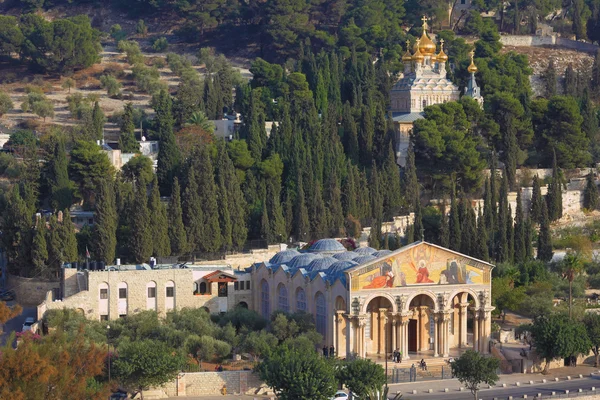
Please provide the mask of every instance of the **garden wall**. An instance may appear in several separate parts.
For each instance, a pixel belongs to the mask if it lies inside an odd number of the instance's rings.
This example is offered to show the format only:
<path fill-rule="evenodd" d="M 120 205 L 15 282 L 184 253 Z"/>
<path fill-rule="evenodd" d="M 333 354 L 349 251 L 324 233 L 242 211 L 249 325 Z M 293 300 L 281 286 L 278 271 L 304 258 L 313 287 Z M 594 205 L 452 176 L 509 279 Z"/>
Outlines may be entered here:
<path fill-rule="evenodd" d="M 177 379 L 167 384 L 162 388 L 166 395 L 171 397 L 186 396 L 195 396 L 222 395 L 223 386 L 227 389 L 227 394 L 256 394 L 264 385 L 260 380 L 257 375 L 250 371 L 224 371 L 222 372 L 213 372 L 181 373 Z"/>

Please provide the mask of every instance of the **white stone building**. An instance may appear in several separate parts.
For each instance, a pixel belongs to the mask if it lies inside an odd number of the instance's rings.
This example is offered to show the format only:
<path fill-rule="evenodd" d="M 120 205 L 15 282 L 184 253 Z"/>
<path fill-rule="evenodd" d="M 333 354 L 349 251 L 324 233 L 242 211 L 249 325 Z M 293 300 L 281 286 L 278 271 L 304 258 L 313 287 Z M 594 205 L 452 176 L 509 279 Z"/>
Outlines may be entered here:
<path fill-rule="evenodd" d="M 291 312 L 305 311 L 313 315 L 317 331 L 324 337 L 322 345 L 334 346 L 339 357 L 355 354 L 361 357 L 379 357 L 396 349 L 402 350 L 403 358 L 449 357 L 450 349 L 469 347 L 487 354 L 491 327 L 491 275 L 492 265 L 444 248 L 424 242 L 417 242 L 394 251 L 377 251 L 367 247 L 350 252 L 334 239 L 324 239 L 317 242 L 305 253 L 288 250 L 279 253 L 267 262 L 255 264 L 251 270 L 254 287 L 252 294 L 253 308 L 267 318 L 276 310 Z M 467 329 L 467 320 L 471 320 L 472 329 Z"/>

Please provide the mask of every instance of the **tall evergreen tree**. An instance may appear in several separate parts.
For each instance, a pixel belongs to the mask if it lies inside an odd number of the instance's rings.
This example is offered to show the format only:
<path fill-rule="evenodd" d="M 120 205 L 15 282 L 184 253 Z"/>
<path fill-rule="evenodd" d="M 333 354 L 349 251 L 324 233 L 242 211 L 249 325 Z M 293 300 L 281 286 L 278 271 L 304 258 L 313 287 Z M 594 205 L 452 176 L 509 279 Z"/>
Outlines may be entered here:
<path fill-rule="evenodd" d="M 116 206 L 116 201 L 114 188 L 114 184 L 108 179 L 103 179 L 100 183 L 96 197 L 95 224 L 94 229 L 95 235 L 96 248 L 92 249 L 98 260 L 103 261 L 108 264 L 114 262 L 117 243 L 117 235 L 118 216 Z"/>
<path fill-rule="evenodd" d="M 447 216 L 445 203 L 443 203 L 441 207 L 441 214 L 440 237 L 440 245 L 445 248 L 449 248 L 450 244 L 450 236 L 448 216 Z"/>
<path fill-rule="evenodd" d="M 510 264 L 514 262 L 514 228 L 512 214 L 512 208 L 509 203 L 508 208 L 507 218 L 506 233 L 508 248 L 507 260 Z"/>
<path fill-rule="evenodd" d="M 159 150 L 157 160 L 157 175 L 161 194 L 167 196 L 171 195 L 173 182 L 179 173 L 181 162 L 181 154 L 175 140 L 175 135 L 171 132 L 165 132 L 164 136 L 159 143 Z"/>
<path fill-rule="evenodd" d="M 593 172 L 591 172 L 587 175 L 586 182 L 586 186 L 584 192 L 584 208 L 588 210 L 597 210 L 600 205 L 600 198 L 597 186 L 595 182 L 595 178 Z"/>
<path fill-rule="evenodd" d="M 373 149 L 374 125 L 373 117 L 371 111 L 368 106 L 362 106 L 361 113 L 360 125 L 358 134 L 359 154 L 360 163 L 366 167 L 371 165 Z"/>
<path fill-rule="evenodd" d="M 424 236 L 424 226 L 423 221 L 422 208 L 419 201 L 417 203 L 414 207 L 415 212 L 414 213 L 414 234 L 416 239 L 420 241 L 424 239 L 423 234 Z"/>
<path fill-rule="evenodd" d="M 459 220 L 462 224 L 461 229 L 461 246 L 459 251 L 464 254 L 471 254 L 471 250 L 470 246 L 471 242 L 471 232 L 468 227 L 469 225 L 468 201 L 463 191 L 459 206 Z"/>
<path fill-rule="evenodd" d="M 267 142 L 263 113 L 260 108 L 260 104 L 259 91 L 253 90 L 250 95 L 250 101 L 248 114 L 245 118 L 244 132 L 248 142 L 248 147 L 255 161 L 258 162 L 262 159 L 262 154 Z"/>
<path fill-rule="evenodd" d="M 325 237 L 327 233 L 327 212 L 323 198 L 321 183 L 318 181 L 314 183 L 314 196 L 310 196 L 312 201 L 309 204 L 310 208 L 309 218 L 311 229 L 311 238 L 314 239 Z"/>
<path fill-rule="evenodd" d="M 383 219 L 383 199 L 381 193 L 382 188 L 381 187 L 380 175 L 373 160 L 371 166 L 370 189 L 370 201 L 372 209 L 371 211 L 372 219 L 371 229 L 369 239 L 369 245 L 377 249 L 381 248 L 381 240 L 382 234 L 381 230 Z"/>
<path fill-rule="evenodd" d="M 483 213 L 484 223 L 487 231 L 489 230 L 493 230 L 494 224 L 492 213 L 492 198 L 491 193 L 490 182 L 489 178 L 486 178 L 484 186 L 484 193 L 483 197 L 484 201 L 483 208 Z"/>
<path fill-rule="evenodd" d="M 37 222 L 35 229 L 34 227 L 33 239 L 31 249 L 31 257 L 32 265 L 36 275 L 48 277 L 48 254 L 46 236 L 46 221 L 41 217 Z"/>
<path fill-rule="evenodd" d="M 484 261 L 489 261 L 489 256 L 488 239 L 486 226 L 485 221 L 480 209 L 479 209 L 477 221 L 477 232 L 476 247 L 475 251 L 474 256 Z"/>
<path fill-rule="evenodd" d="M 556 221 L 562 217 L 562 186 L 561 177 L 558 169 L 556 156 L 556 152 L 553 150 L 552 178 L 552 182 L 550 183 L 546 197 L 548 216 L 551 221 Z"/>
<path fill-rule="evenodd" d="M 460 251 L 461 247 L 461 227 L 458 206 L 456 198 L 456 192 L 455 188 L 454 183 L 452 185 L 451 200 L 449 222 L 449 248 L 456 251 Z"/>
<path fill-rule="evenodd" d="M 419 199 L 420 194 L 419 187 L 416 170 L 414 148 L 411 140 L 408 147 L 406 163 L 404 168 L 403 179 L 403 192 L 404 192 L 407 205 L 410 207 L 414 206 Z"/>
<path fill-rule="evenodd" d="M 104 136 L 104 132 L 105 116 L 102 110 L 99 105 L 98 101 L 94 102 L 94 107 L 92 111 L 92 128 L 96 140 L 102 140 Z"/>
<path fill-rule="evenodd" d="M 520 187 L 517 192 L 516 207 L 514 227 L 514 262 L 518 264 L 524 262 L 526 259 L 526 230 L 525 221 L 522 204 L 521 193 Z"/>
<path fill-rule="evenodd" d="M 192 251 L 199 251 L 201 248 L 201 240 L 203 239 L 204 231 L 204 213 L 198 190 L 198 180 L 194 168 L 188 168 L 186 180 L 186 187 L 183 195 L 182 208 L 183 221 L 185 221 L 186 235 L 188 244 L 187 246 L 187 250 Z"/>
<path fill-rule="evenodd" d="M 344 215 L 341 198 L 342 194 L 339 184 L 339 178 L 337 173 L 337 169 L 334 169 L 328 176 L 328 182 L 326 185 L 327 199 L 327 203 L 329 206 L 330 221 L 329 222 L 329 235 L 332 237 L 340 237 L 344 235 Z"/>
<path fill-rule="evenodd" d="M 495 233 L 497 231 L 498 217 L 497 219 L 498 209 L 498 204 L 497 173 L 497 157 L 495 152 L 492 153 L 490 168 L 490 184 L 491 206 L 491 211 L 492 219 L 494 226 L 488 231 L 493 232 L 489 238 L 493 241 L 495 240 Z"/>
<path fill-rule="evenodd" d="M 48 275 L 54 278 L 60 278 L 60 273 L 62 265 L 66 261 L 72 262 L 77 260 L 77 258 L 67 259 L 64 257 L 62 243 L 60 236 L 60 232 L 61 226 L 56 215 L 52 215 L 49 220 L 46 236 L 46 241 L 48 256 L 48 260 L 47 265 L 49 274 Z"/>
<path fill-rule="evenodd" d="M 152 237 L 153 251 L 153 256 L 164 257 L 169 256 L 171 252 L 170 240 L 168 232 L 168 225 L 167 212 L 165 207 L 160 200 L 160 196 L 157 177 L 154 175 L 150 197 L 148 203 L 148 208 L 150 219 L 150 228 Z"/>
<path fill-rule="evenodd" d="M 173 184 L 172 194 L 170 199 L 168 213 L 168 232 L 170 241 L 171 255 L 175 255 L 177 256 L 185 253 L 188 246 L 186 231 L 183 221 L 180 187 L 179 182 L 177 177 L 175 177 Z M 245 221 L 242 222 L 245 228 Z"/>
<path fill-rule="evenodd" d="M 217 252 L 221 247 L 222 240 L 221 235 L 217 202 L 217 190 L 214 178 L 214 171 L 210 154 L 207 146 L 202 146 L 199 150 L 196 160 L 191 167 L 196 169 L 198 181 L 198 192 L 203 211 L 203 237 L 199 243 L 202 250 L 206 252 Z"/>
<path fill-rule="evenodd" d="M 343 107 L 342 122 L 343 141 L 342 142 L 344 146 L 345 152 L 348 158 L 353 164 L 357 164 L 359 160 L 359 151 L 358 132 L 355 120 L 352 113 L 352 109 L 349 102 L 346 102 Z"/>
<path fill-rule="evenodd" d="M 51 203 L 54 209 L 62 210 L 71 206 L 73 201 L 73 197 L 74 183 L 69 179 L 68 172 L 68 159 L 67 161 L 64 139 L 55 135 L 51 140 L 51 156 L 47 159 L 46 167 L 52 200 Z"/>
<path fill-rule="evenodd" d="M 130 218 L 130 227 L 129 248 L 134 261 L 137 263 L 147 262 L 152 254 L 153 244 L 153 239 L 152 232 L 150 228 L 150 216 L 147 205 L 148 200 L 145 187 L 138 186 L 135 191 L 133 206 L 131 210 L 132 214 Z"/>
<path fill-rule="evenodd" d="M 161 90 L 160 92 L 152 97 L 151 105 L 155 112 L 155 128 L 157 137 L 161 142 L 168 138 L 173 132 L 174 121 L 172 99 L 167 90 Z"/>
<path fill-rule="evenodd" d="M 387 156 L 385 159 L 382 170 L 382 176 L 384 181 L 383 194 L 383 200 L 384 218 L 389 221 L 393 216 L 398 215 L 402 200 L 401 193 L 401 186 L 400 171 L 398 166 L 396 163 L 396 158 L 390 141 L 387 146 Z"/>
<path fill-rule="evenodd" d="M 217 174 L 217 178 L 220 194 L 220 200 L 226 199 L 231 227 L 231 239 L 226 242 L 231 245 L 233 249 L 241 250 L 246 241 L 247 235 L 246 219 L 243 194 L 235 170 L 234 164 L 229 156 L 225 146 L 222 145 L 218 147 Z M 221 220 L 222 232 L 229 232 L 228 228 L 224 228 L 225 222 L 223 221 L 224 215 L 221 215 Z M 273 181 L 273 185 L 281 187 L 280 178 L 278 183 Z M 280 197 L 279 193 L 273 195 L 278 201 Z M 222 233 L 224 238 L 226 233 Z"/>
<path fill-rule="evenodd" d="M 62 252 L 62 257 L 61 261 L 68 262 L 76 261 L 78 258 L 78 244 L 74 224 L 72 223 L 69 210 L 65 208 L 61 222 L 60 220 L 58 234 L 61 245 Z M 58 270 L 56 275 L 58 278 Z"/>
<path fill-rule="evenodd" d="M 539 179 L 536 174 L 533 178 L 532 189 L 532 193 L 530 215 L 531 220 L 535 224 L 539 224 L 541 221 L 541 216 L 542 212 L 541 211 L 542 203 L 544 200 L 541 194 L 541 189 Z"/>
<path fill-rule="evenodd" d="M 582 95 L 581 102 L 581 114 L 583 118 L 581 129 L 585 134 L 594 150 L 595 156 L 598 156 L 598 136 L 600 132 L 597 110 L 591 98 L 588 88 L 585 88 Z"/>
<path fill-rule="evenodd" d="M 525 250 L 526 260 L 528 261 L 533 259 L 533 231 L 534 229 L 532 220 L 530 216 L 528 216 L 525 223 Z"/>
<path fill-rule="evenodd" d="M 547 98 L 554 97 L 557 93 L 557 74 L 554 60 L 551 59 L 543 75 L 545 88 L 545 93 Z"/>
<path fill-rule="evenodd" d="M 305 240 L 307 239 L 310 228 L 308 213 L 301 175 L 299 174 L 297 178 L 297 182 L 296 205 L 294 209 L 295 215 L 294 219 L 295 221 L 295 235 L 298 240 Z"/>
<path fill-rule="evenodd" d="M 135 126 L 133 118 L 133 103 L 126 103 L 124 107 L 124 111 L 121 122 L 120 130 L 119 143 L 119 147 L 122 153 L 138 153 L 140 150 L 140 146 L 135 137 Z"/>
<path fill-rule="evenodd" d="M 497 240 L 496 249 L 496 260 L 499 262 L 505 262 L 509 260 L 509 256 L 510 248 L 509 239 L 507 236 L 507 226 L 509 218 L 511 218 L 508 213 L 508 201 L 507 197 L 508 193 L 508 180 L 507 175 L 504 170 L 501 184 L 499 198 L 497 231 L 496 236 Z"/>
<path fill-rule="evenodd" d="M 548 210 L 545 201 L 542 205 L 542 215 L 540 225 L 540 230 L 538 236 L 537 259 L 543 261 L 548 262 L 552 260 L 553 253 L 552 248 L 552 241 L 550 229 L 550 222 L 548 214 Z"/>
<path fill-rule="evenodd" d="M 573 63 L 569 63 L 565 71 L 565 76 L 564 80 L 563 89 L 565 95 L 576 97 L 577 95 L 577 75 L 573 67 Z"/>
<path fill-rule="evenodd" d="M 466 228 L 469 232 L 468 236 L 469 240 L 469 255 L 474 255 L 477 251 L 477 216 L 473 208 L 469 202 L 467 213 L 468 217 L 468 222 Z"/>

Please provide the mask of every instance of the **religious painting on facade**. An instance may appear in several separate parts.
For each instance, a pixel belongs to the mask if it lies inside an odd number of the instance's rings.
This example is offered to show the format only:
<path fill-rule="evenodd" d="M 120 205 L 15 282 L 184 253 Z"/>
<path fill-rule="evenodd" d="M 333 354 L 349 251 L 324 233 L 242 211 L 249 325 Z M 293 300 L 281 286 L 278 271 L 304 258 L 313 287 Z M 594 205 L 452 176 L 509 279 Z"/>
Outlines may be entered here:
<path fill-rule="evenodd" d="M 445 249 L 427 244 L 421 244 L 402 251 L 383 260 L 365 266 L 351 273 L 353 290 L 370 289 L 377 289 L 419 285 L 475 284 L 486 284 L 490 282 L 491 269 L 490 265 Z"/>

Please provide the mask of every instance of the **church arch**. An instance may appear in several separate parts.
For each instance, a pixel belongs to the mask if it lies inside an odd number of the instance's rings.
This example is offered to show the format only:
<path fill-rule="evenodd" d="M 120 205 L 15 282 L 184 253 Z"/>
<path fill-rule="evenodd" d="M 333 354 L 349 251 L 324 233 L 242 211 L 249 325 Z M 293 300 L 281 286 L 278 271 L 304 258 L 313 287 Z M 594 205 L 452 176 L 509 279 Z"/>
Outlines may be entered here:
<path fill-rule="evenodd" d="M 327 330 L 327 313 L 325 296 L 320 291 L 315 294 L 315 310 L 316 328 L 317 332 L 321 334 L 325 338 Z"/>
<path fill-rule="evenodd" d="M 261 289 L 260 294 L 261 302 L 260 311 L 261 309 L 261 314 L 264 318 L 269 319 L 270 317 L 270 303 L 269 284 L 264 278 L 261 283 Z"/>
<path fill-rule="evenodd" d="M 480 306 L 479 296 L 478 296 L 477 292 L 472 289 L 463 287 L 463 288 L 456 289 L 455 291 L 451 292 L 450 297 L 449 295 L 450 304 L 454 297 L 460 295 L 460 301 L 462 302 L 466 302 L 467 300 L 465 295 L 470 295 L 470 297 L 472 297 L 474 303 L 472 304 L 477 308 L 481 307 Z"/>
<path fill-rule="evenodd" d="M 365 300 L 361 310 L 362 315 L 363 314 L 367 312 L 367 308 L 370 302 L 374 299 L 380 297 L 387 299 L 389 302 L 391 307 L 388 311 L 394 312 L 398 312 L 394 298 L 390 294 L 386 293 L 376 293 L 372 294 Z"/>
<path fill-rule="evenodd" d="M 278 291 L 277 289 L 278 297 L 278 309 L 287 313 L 289 312 L 289 308 L 288 293 L 287 287 L 282 283 L 281 282 L 278 286 Z"/>
<path fill-rule="evenodd" d="M 404 305 L 405 309 L 401 311 L 405 311 L 404 312 L 410 311 L 410 308 L 411 304 L 415 298 L 422 295 L 427 297 L 432 300 L 431 301 L 434 306 L 434 308 L 437 308 L 436 294 L 431 291 L 422 290 L 416 292 L 410 296 L 409 297 Z"/>

